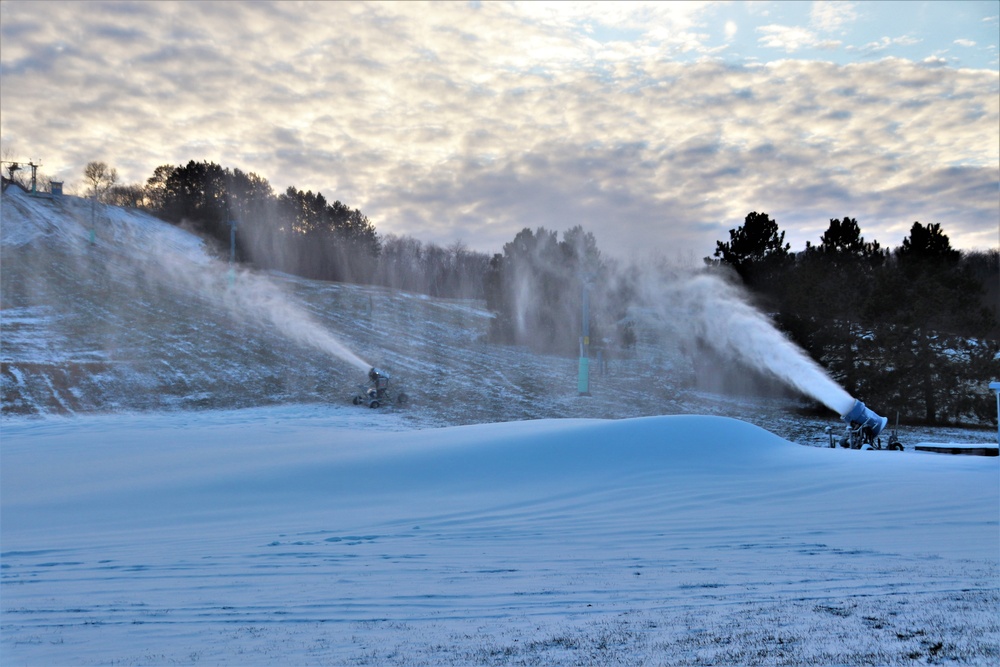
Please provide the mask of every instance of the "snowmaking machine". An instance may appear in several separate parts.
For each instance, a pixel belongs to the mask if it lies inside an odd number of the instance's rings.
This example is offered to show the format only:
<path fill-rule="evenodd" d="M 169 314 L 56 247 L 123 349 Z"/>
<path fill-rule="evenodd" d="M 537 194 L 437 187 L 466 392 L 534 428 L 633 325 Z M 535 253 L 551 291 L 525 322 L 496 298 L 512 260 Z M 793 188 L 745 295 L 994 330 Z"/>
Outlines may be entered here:
<path fill-rule="evenodd" d="M 372 409 L 388 404 L 405 405 L 408 401 L 408 395 L 400 389 L 390 387 L 391 376 L 384 371 L 373 367 L 368 374 L 368 384 L 358 384 L 358 392 L 352 399 L 353 405 L 366 405 Z"/>
<path fill-rule="evenodd" d="M 889 433 L 884 447 L 880 435 L 884 432 L 888 419 L 877 414 L 859 400 L 855 400 L 853 408 L 842 417 L 846 425 L 845 431 L 842 437 L 835 439 L 829 426 L 826 430 L 829 436 L 831 449 L 838 445 L 843 448 L 860 449 L 884 449 L 903 452 L 904 448 L 898 437 L 898 413 L 896 425 Z"/>

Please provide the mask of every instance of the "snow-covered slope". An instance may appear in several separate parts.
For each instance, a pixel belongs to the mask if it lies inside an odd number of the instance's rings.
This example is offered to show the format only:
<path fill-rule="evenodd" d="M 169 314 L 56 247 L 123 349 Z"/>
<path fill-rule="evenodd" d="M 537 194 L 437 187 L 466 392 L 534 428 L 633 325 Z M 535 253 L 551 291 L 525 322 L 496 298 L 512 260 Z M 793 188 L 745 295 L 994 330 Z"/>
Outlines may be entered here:
<path fill-rule="evenodd" d="M 209 408 L 224 409 L 283 403 L 347 404 L 368 363 L 388 369 L 415 400 L 402 417 L 410 426 L 436 426 L 558 417 L 614 418 L 683 413 L 718 414 L 743 418 L 798 442 L 823 445 L 823 427 L 837 423 L 835 414 L 803 419 L 786 400 L 729 399 L 695 390 L 699 376 L 668 336 L 642 330 L 637 350 L 627 358 L 612 359 L 604 370 L 593 364 L 590 398 L 577 396 L 577 360 L 536 354 L 525 349 L 485 343 L 491 315 L 480 302 L 445 300 L 372 287 L 310 281 L 288 276 L 240 270 L 232 277 L 222 249 L 210 248 L 192 234 L 137 211 L 99 206 L 78 198 L 35 199 L 12 187 L 0 199 L 0 394 L 3 416 Z M 949 440 L 950 434 L 907 431 L 912 440 Z M 960 437 L 989 442 L 993 436 L 988 432 L 971 432 Z"/>
<path fill-rule="evenodd" d="M 4 195 L 2 205 L 2 384 L 4 414 L 42 414 L 98 411 L 252 405 L 294 398 L 316 400 L 332 379 L 337 386 L 349 377 L 344 367 L 329 362 L 329 357 L 274 333 L 274 324 L 252 311 L 238 311 L 244 297 L 263 285 L 263 299 L 282 300 L 281 287 L 250 275 L 238 290 L 230 286 L 227 265 L 213 258 L 209 248 L 189 233 L 144 214 L 112 207 L 98 207 L 95 216 L 89 202 L 75 198 L 34 199 L 11 187 Z"/>
<path fill-rule="evenodd" d="M 682 416 L 621 420 L 553 420 L 401 431 L 398 413 L 373 428 L 368 410 L 287 407 L 239 411 L 15 421 L 5 426 L 0 484 L 3 513 L 3 664 L 46 664 L 664 664 L 995 664 L 1000 644 L 1000 478 L 997 459 L 821 449 L 794 445 L 750 424 L 726 418 Z"/>
<path fill-rule="evenodd" d="M 416 424 L 455 424 L 569 416 L 621 417 L 686 411 L 704 398 L 681 388 L 692 377 L 689 369 L 654 332 L 647 332 L 636 356 L 612 361 L 604 374 L 597 366 L 592 374 L 592 400 L 577 397 L 577 359 L 539 355 L 522 348 L 490 345 L 485 342 L 491 316 L 481 302 L 444 300 L 370 287 L 319 282 L 242 270 L 231 280 L 227 263 L 213 257 L 220 253 L 184 231 L 137 211 L 97 206 L 76 198 L 34 199 L 13 188 L 2 199 L 2 385 L 4 414 L 54 414 L 142 409 L 228 408 L 294 401 L 343 404 L 364 376 L 364 363 L 384 367 L 404 382 L 415 403 L 408 417 Z"/>

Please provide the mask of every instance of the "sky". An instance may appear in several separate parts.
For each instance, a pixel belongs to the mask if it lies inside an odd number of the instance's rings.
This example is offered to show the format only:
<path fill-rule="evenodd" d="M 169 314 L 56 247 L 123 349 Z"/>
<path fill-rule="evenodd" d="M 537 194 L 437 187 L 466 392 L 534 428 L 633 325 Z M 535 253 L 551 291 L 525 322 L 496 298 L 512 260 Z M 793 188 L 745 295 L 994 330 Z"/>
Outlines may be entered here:
<path fill-rule="evenodd" d="M 1000 231 L 1000 2 L 374 2 L 31 2 L 3 0 L 0 4 L 0 142 L 4 160 L 35 160 L 42 175 L 83 190 L 83 166 L 98 159 L 117 169 L 121 183 L 144 183 L 157 166 L 204 160 L 264 176 L 278 193 L 293 185 L 362 210 L 381 234 L 409 235 L 425 242 L 496 253 L 524 227 L 563 231 L 577 224 L 594 233 L 604 254 L 625 259 L 655 255 L 699 263 L 752 211 L 769 213 L 795 251 L 819 240 L 832 218 L 855 217 L 866 239 L 898 247 L 914 222 L 939 223 L 958 249 L 997 248 Z"/>

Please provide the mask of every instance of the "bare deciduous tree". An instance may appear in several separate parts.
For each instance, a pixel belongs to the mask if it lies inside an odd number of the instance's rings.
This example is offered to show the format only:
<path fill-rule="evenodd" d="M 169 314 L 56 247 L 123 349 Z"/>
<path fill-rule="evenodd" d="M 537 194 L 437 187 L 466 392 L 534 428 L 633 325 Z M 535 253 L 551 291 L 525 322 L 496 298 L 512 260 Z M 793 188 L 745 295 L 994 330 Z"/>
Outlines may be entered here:
<path fill-rule="evenodd" d="M 113 168 L 109 168 L 105 162 L 99 161 L 94 161 L 87 164 L 84 171 L 84 176 L 86 181 L 90 187 L 91 193 L 95 200 L 104 201 L 105 196 L 117 182 L 117 170 Z"/>
<path fill-rule="evenodd" d="M 142 208 L 145 204 L 145 188 L 141 185 L 133 184 L 131 185 L 115 185 L 108 190 L 104 198 L 106 203 L 115 206 L 131 208 Z"/>

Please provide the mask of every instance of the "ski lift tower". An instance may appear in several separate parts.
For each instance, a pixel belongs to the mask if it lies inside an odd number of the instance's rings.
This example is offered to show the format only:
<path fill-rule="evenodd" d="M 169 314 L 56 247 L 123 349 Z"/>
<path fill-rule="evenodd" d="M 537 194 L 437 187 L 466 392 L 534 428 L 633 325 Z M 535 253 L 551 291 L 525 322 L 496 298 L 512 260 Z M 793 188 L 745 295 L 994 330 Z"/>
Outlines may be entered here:
<path fill-rule="evenodd" d="M 14 183 L 14 177 L 15 173 L 21 169 L 21 165 L 17 162 L 13 161 L 2 161 L 2 164 L 6 165 L 6 168 L 8 172 L 7 182 L 3 185 L 5 190 L 7 183 L 11 183 Z"/>
<path fill-rule="evenodd" d="M 42 166 L 41 162 L 35 164 L 34 160 L 30 160 L 26 165 L 31 168 L 31 186 L 30 195 L 37 195 L 37 169 Z M 7 165 L 6 168 L 8 172 L 8 181 L 14 182 L 14 173 L 23 169 L 22 163 L 14 161 L 3 161 L 2 164 Z"/>
<path fill-rule="evenodd" d="M 32 177 L 31 175 L 31 192 L 32 196 L 37 194 L 37 171 L 40 166 L 42 166 L 41 163 L 35 164 L 34 161 L 29 161 L 29 165 L 31 168 Z"/>
<path fill-rule="evenodd" d="M 13 181 L 15 172 L 20 170 L 22 168 L 18 162 L 10 161 L 5 161 L 2 163 L 7 165 L 6 169 L 8 170 L 8 180 Z"/>

